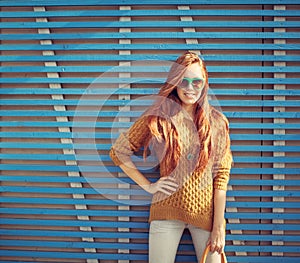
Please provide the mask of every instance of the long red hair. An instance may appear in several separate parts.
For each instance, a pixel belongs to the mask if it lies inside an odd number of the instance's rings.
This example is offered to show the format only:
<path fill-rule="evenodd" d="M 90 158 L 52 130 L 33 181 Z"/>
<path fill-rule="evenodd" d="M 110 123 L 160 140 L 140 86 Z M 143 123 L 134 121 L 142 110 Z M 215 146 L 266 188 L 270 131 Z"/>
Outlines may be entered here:
<path fill-rule="evenodd" d="M 181 102 L 177 94 L 177 87 L 182 80 L 189 66 L 198 62 L 201 68 L 202 74 L 205 79 L 205 85 L 200 97 L 195 104 L 195 116 L 193 121 L 199 136 L 198 162 L 196 165 L 197 168 L 205 169 L 211 155 L 212 149 L 212 137 L 211 116 L 212 108 L 209 104 L 208 99 L 208 73 L 204 61 L 196 54 L 192 52 L 187 52 L 177 58 L 171 67 L 166 81 L 161 88 L 158 94 L 158 100 L 148 109 L 146 113 L 148 117 L 149 128 L 156 141 L 160 142 L 164 141 L 164 160 L 167 164 L 168 170 L 163 174 L 170 174 L 176 167 L 181 156 L 181 147 L 178 133 L 170 118 L 181 110 Z M 149 146 L 150 142 L 148 142 L 145 149 Z"/>

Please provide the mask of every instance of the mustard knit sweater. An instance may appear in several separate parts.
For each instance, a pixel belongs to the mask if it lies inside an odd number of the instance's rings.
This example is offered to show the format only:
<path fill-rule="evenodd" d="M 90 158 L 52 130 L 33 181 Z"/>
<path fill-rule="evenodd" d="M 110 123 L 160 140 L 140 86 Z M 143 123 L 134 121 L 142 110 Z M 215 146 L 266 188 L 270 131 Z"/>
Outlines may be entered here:
<path fill-rule="evenodd" d="M 159 191 L 153 195 L 152 203 L 150 209 L 150 216 L 149 221 L 156 220 L 180 220 L 184 222 L 201 228 L 208 231 L 212 231 L 213 219 L 213 189 L 227 190 L 227 187 L 231 165 L 231 155 L 229 142 L 224 150 L 221 145 L 227 145 L 219 142 L 223 140 L 229 140 L 228 128 L 226 119 L 214 109 L 211 114 L 212 120 L 211 121 L 215 136 L 213 151 L 222 154 L 214 154 L 215 157 L 210 159 L 205 169 L 195 169 L 195 145 L 197 141 L 196 134 L 193 130 L 193 122 L 180 113 L 173 117 L 179 135 L 181 146 L 181 157 L 177 166 L 171 175 L 176 181 L 179 186 L 177 191 L 170 196 L 167 196 Z M 135 122 L 127 132 L 121 134 L 111 149 L 110 156 L 114 163 L 118 166 L 128 160 L 133 154 L 141 149 L 152 137 L 147 122 L 147 117 L 142 116 Z M 166 164 L 161 156 L 163 151 L 161 147 L 156 147 L 155 150 L 159 160 L 160 176 L 170 176 L 170 174 L 166 174 Z"/>

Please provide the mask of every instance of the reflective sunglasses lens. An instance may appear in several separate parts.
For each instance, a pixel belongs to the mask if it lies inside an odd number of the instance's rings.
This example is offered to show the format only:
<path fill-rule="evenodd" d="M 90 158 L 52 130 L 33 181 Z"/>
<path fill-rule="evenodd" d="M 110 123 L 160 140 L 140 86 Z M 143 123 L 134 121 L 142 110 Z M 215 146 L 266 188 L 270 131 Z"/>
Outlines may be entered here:
<path fill-rule="evenodd" d="M 204 81 L 201 79 L 197 79 L 192 81 L 192 85 L 195 87 L 200 88 L 203 86 Z"/>
<path fill-rule="evenodd" d="M 183 79 L 180 85 L 181 88 L 187 88 L 189 85 L 189 81 L 185 79 Z"/>

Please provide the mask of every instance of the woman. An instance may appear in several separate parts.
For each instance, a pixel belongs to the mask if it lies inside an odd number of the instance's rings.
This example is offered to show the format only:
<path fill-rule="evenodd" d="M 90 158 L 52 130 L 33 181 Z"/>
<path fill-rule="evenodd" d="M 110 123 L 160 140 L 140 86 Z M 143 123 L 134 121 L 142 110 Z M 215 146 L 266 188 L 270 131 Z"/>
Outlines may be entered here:
<path fill-rule="evenodd" d="M 149 258 L 150 263 L 170 263 L 175 261 L 177 249 L 184 229 L 188 228 L 191 234 L 198 260 L 199 261 L 206 246 L 210 244 L 212 253 L 207 257 L 207 262 L 220 263 L 220 254 L 224 248 L 225 242 L 225 223 L 224 216 L 226 197 L 226 192 L 232 160 L 228 127 L 228 122 L 224 115 L 211 106 L 208 101 L 208 74 L 204 62 L 195 53 L 186 52 L 175 61 L 170 70 L 167 80 L 160 90 L 158 95 L 159 99 L 136 121 L 128 131 L 120 136 L 110 151 L 110 155 L 115 164 L 121 167 L 124 172 L 146 191 L 154 195 L 150 209 Z M 152 184 L 133 163 L 130 156 L 144 147 L 144 156 L 150 147 L 155 151 L 159 161 L 160 179 Z"/>

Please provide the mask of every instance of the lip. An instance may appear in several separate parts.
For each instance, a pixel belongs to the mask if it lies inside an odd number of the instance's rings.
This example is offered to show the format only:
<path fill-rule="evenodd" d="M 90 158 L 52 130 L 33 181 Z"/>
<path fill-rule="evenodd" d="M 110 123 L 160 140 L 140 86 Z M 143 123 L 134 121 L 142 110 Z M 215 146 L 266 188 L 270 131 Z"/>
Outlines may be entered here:
<path fill-rule="evenodd" d="M 185 96 L 195 96 L 195 94 L 193 93 L 184 93 Z"/>

